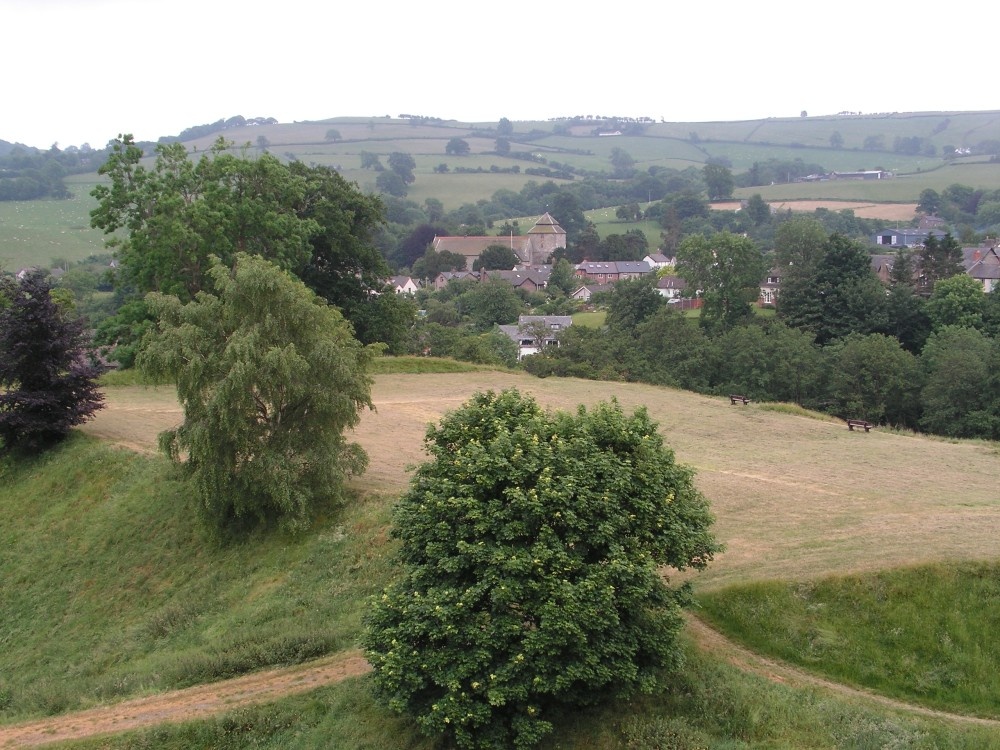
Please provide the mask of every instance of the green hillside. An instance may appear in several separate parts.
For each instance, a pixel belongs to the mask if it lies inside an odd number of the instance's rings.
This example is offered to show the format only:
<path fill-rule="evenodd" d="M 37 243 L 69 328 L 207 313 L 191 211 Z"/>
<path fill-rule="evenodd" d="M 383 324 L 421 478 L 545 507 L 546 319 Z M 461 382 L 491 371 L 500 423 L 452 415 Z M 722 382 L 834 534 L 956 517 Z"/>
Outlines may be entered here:
<path fill-rule="evenodd" d="M 997 559 L 1000 545 L 988 519 L 996 512 L 1000 456 L 991 445 L 933 440 L 888 432 L 852 433 L 836 421 L 755 405 L 733 409 L 727 401 L 664 388 L 552 378 L 539 380 L 517 372 L 482 371 L 418 375 L 378 374 L 373 399 L 378 410 L 365 415 L 354 436 L 371 455 L 371 470 L 354 484 L 354 499 L 301 536 L 262 536 L 238 545 L 219 546 L 205 536 L 188 510 L 185 480 L 152 452 L 157 431 L 180 417 L 172 388 L 109 387 L 107 410 L 68 443 L 39 460 L 0 463 L 0 501 L 7 520 L 0 530 L 0 595 L 5 603 L 0 639 L 0 724 L 211 681 L 273 665 L 294 663 L 356 647 L 366 601 L 395 575 L 388 554 L 392 500 L 406 485 L 408 467 L 421 460 L 424 427 L 480 389 L 517 386 L 549 407 L 565 409 L 614 396 L 628 409 L 644 404 L 681 461 L 695 468 L 697 485 L 709 497 L 726 552 L 693 580 L 696 594 L 764 580 L 800 581 L 841 573 L 864 574 L 925 561 Z M 585 716 L 556 717 L 558 729 L 545 747 L 602 748 L 999 747 L 995 732 L 858 705 L 746 675 L 691 646 L 688 667 L 659 694 L 601 706 Z M 411 723 L 394 719 L 372 700 L 365 677 L 341 685 L 186 727 L 141 733 L 138 738 L 84 743 L 84 747 L 425 747 Z M 993 606 L 968 610 L 968 619 L 995 617 Z"/>
<path fill-rule="evenodd" d="M 798 160 L 833 172 L 882 168 L 894 172 L 894 179 L 875 181 L 846 180 L 781 184 L 736 189 L 736 198 L 759 193 L 768 201 L 819 200 L 914 203 L 926 187 L 940 191 L 954 183 L 985 190 L 1000 190 L 1000 163 L 993 158 L 1000 148 L 1000 111 L 986 112 L 940 112 L 784 118 L 737 122 L 620 124 L 622 135 L 596 135 L 597 130 L 614 131 L 615 123 L 565 120 L 513 123 L 509 155 L 497 154 L 497 123 L 463 123 L 455 121 L 421 121 L 391 117 L 340 117 L 322 121 L 249 126 L 203 135 L 184 144 L 195 156 L 208 150 L 220 135 L 251 154 L 265 148 L 279 158 L 334 167 L 365 192 L 376 192 L 377 171 L 361 168 L 361 152 L 378 155 L 384 164 L 392 151 L 411 154 L 417 166 L 405 199 L 421 206 L 427 198 L 439 200 L 447 211 L 489 199 L 498 191 L 520 192 L 528 182 L 568 184 L 567 179 L 527 173 L 531 170 L 571 170 L 573 182 L 597 174 L 610 179 L 612 151 L 625 150 L 640 172 L 655 168 L 700 170 L 710 159 L 726 163 L 737 176 L 757 162 Z M 74 198 L 67 201 L 0 202 L 0 268 L 14 269 L 60 257 L 77 261 L 104 248 L 101 233 L 89 228 L 89 213 L 95 204 L 89 194 L 99 177 L 95 174 L 70 176 L 65 181 Z M 460 137 L 469 144 L 469 154 L 460 156 L 445 153 L 449 140 Z M 895 151 L 897 139 L 920 139 L 920 154 Z M 974 152 L 964 157 L 945 158 L 945 148 L 969 148 Z M 835 133 L 840 135 L 839 146 L 830 146 Z"/>

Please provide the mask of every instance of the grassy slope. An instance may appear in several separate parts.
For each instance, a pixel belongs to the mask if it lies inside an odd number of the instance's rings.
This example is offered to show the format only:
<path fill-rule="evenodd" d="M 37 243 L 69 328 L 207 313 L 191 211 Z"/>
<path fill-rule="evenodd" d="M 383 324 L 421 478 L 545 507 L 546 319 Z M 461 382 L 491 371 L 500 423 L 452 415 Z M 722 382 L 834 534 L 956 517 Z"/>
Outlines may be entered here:
<path fill-rule="evenodd" d="M 352 646 L 358 634 L 364 601 L 392 575 L 385 555 L 391 498 L 406 486 L 406 467 L 422 459 L 421 440 L 426 425 L 479 389 L 518 386 L 551 407 L 568 408 L 614 395 L 628 408 L 645 403 L 682 461 L 693 465 L 718 517 L 717 531 L 729 550 L 694 581 L 701 592 L 761 578 L 782 579 L 889 567 L 926 560 L 1000 556 L 1000 544 L 988 522 L 1000 500 L 994 491 L 1000 456 L 989 446 L 928 440 L 885 433 L 855 434 L 835 422 L 747 407 L 669 389 L 557 379 L 535 380 L 518 373 L 484 372 L 378 376 L 375 395 L 378 412 L 366 415 L 356 435 L 372 456 L 372 471 L 355 483 L 358 501 L 325 517 L 314 532 L 297 539 L 276 537 L 221 549 L 204 538 L 187 508 L 184 485 L 158 457 L 141 457 L 80 436 L 48 458 L 14 468 L 6 464 L 0 485 L 0 502 L 13 520 L 0 531 L 0 597 L 6 602 L 0 662 L 0 715 L 6 719 L 55 712 L 123 696 L 211 680 L 268 664 L 289 662 Z M 171 388 L 110 388 L 109 407 L 85 431 L 151 451 L 157 431 L 180 417 Z M 356 687 L 343 687 L 360 710 L 380 716 Z M 758 690 L 749 686 L 740 701 L 748 701 Z"/>
<path fill-rule="evenodd" d="M 995 635 L 1000 616 L 1000 568 L 995 560 L 984 564 L 950 563 L 889 570 L 861 576 L 832 577 L 810 582 L 759 582 L 736 586 L 704 596 L 701 601 L 710 619 L 755 649 L 846 683 L 863 686 L 885 694 L 947 710 L 984 716 L 1000 715 L 1000 652 Z"/>

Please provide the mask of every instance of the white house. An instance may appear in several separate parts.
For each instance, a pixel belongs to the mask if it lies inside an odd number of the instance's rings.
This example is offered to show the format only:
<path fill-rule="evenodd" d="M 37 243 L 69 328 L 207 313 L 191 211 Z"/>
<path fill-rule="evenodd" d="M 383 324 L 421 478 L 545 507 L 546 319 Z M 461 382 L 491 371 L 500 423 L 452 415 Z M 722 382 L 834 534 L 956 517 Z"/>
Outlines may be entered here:
<path fill-rule="evenodd" d="M 517 325 L 503 325 L 499 326 L 500 331 L 512 339 L 518 346 L 518 361 L 527 356 L 537 353 L 547 346 L 558 346 L 558 337 L 562 330 L 572 325 L 572 316 L 532 316 L 519 316 Z"/>
<path fill-rule="evenodd" d="M 418 290 L 418 286 L 412 278 L 408 276 L 395 276 L 390 280 L 390 284 L 393 288 L 396 294 L 405 294 L 410 295 L 415 294 Z"/>

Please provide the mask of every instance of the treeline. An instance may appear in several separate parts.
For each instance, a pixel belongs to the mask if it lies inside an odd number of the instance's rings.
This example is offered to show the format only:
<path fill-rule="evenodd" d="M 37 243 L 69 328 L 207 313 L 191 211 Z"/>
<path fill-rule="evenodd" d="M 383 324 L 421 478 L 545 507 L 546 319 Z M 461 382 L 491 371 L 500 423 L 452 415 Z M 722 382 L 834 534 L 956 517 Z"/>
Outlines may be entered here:
<path fill-rule="evenodd" d="M 247 118 L 238 115 L 227 119 L 221 119 L 212 123 L 189 127 L 184 130 L 177 136 L 164 136 L 159 139 L 158 143 L 171 143 L 187 141 L 202 137 L 214 135 L 230 129 L 244 127 L 248 125 L 263 125 L 278 124 L 277 120 L 272 117 Z"/>
<path fill-rule="evenodd" d="M 856 418 L 949 436 L 1000 439 L 1000 343 L 978 329 L 950 326 L 933 333 L 919 356 L 905 350 L 897 339 L 883 333 L 853 334 L 820 347 L 810 335 L 775 319 L 759 319 L 715 335 L 709 334 L 680 313 L 665 305 L 630 332 L 572 326 L 563 333 L 559 347 L 525 359 L 524 368 L 540 377 L 554 375 L 671 386 L 711 395 L 743 394 L 756 401 L 789 402 L 845 418 Z"/>
<path fill-rule="evenodd" d="M 16 145 L 6 154 L 0 157 L 0 200 L 8 201 L 19 200 L 32 200 L 44 198 L 67 198 L 71 195 L 64 182 L 64 176 L 95 171 L 107 156 L 107 150 L 94 150 L 87 144 L 81 147 L 73 146 L 61 151 L 56 144 L 46 151 Z"/>
<path fill-rule="evenodd" d="M 610 295 L 606 328 L 571 327 L 562 334 L 559 345 L 525 360 L 525 368 L 535 374 L 651 383 L 718 395 L 736 392 L 756 400 L 790 402 L 845 418 L 855 418 L 949 436 L 1000 439 L 1000 290 L 984 295 L 980 284 L 962 272 L 955 254 L 958 244 L 951 237 L 932 242 L 914 257 L 899 252 L 887 286 L 875 276 L 865 246 L 838 235 L 827 235 L 812 220 L 792 220 L 779 231 L 773 261 L 784 270 L 775 318 L 743 315 L 705 316 L 696 321 L 672 309 L 646 280 L 618 282 Z"/>
<path fill-rule="evenodd" d="M 1000 190 L 985 190 L 955 183 L 940 191 L 928 188 L 921 191 L 917 209 L 927 214 L 937 215 L 959 230 L 960 235 L 964 238 L 974 234 L 987 234 L 996 237 L 1000 232 Z"/>

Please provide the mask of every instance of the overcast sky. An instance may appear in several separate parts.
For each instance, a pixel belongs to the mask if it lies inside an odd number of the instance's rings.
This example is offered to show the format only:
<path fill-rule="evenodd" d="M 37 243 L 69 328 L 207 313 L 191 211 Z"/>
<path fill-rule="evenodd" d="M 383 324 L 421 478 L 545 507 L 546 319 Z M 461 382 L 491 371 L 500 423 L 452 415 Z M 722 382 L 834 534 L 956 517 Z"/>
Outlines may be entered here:
<path fill-rule="evenodd" d="M 866 112 L 1000 109 L 1000 98 L 993 83 L 991 39 L 976 30 L 992 31 L 1000 15 L 996 5 L 957 0 L 921 13 L 919 4 L 897 0 L 847 0 L 824 4 L 766 1 L 588 3 L 565 0 L 378 2 L 370 0 L 252 2 L 225 0 L 0 0 L 3 40 L 0 44 L 0 139 L 40 147 L 90 144 L 98 148 L 122 132 L 147 141 L 231 116 L 274 117 L 281 122 L 406 113 L 467 121 L 530 120 L 580 114 L 638 116 L 684 122 L 832 114 L 843 110 Z"/>

